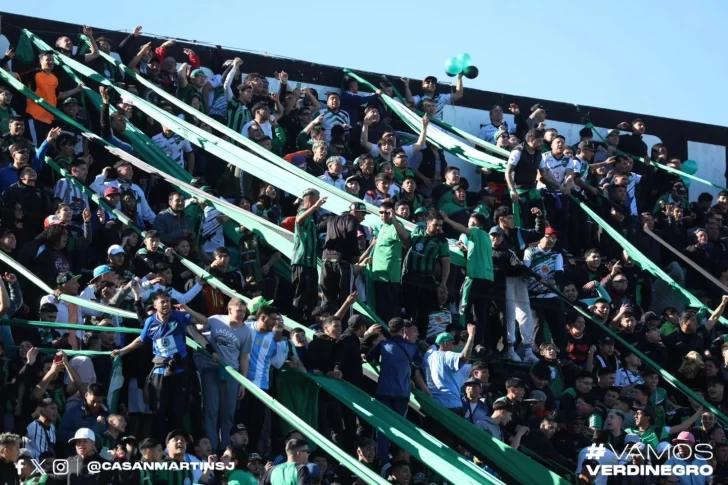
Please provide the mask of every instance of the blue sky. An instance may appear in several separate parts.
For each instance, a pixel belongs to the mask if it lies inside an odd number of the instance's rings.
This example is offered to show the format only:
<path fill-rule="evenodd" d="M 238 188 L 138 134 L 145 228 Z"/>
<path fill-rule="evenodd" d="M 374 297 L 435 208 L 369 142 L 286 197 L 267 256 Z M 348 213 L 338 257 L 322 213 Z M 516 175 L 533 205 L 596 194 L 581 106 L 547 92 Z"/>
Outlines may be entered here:
<path fill-rule="evenodd" d="M 480 78 L 466 81 L 466 86 L 500 92 L 728 126 L 728 96 L 725 90 L 728 68 L 723 47 L 728 4 L 719 0 L 701 0 L 693 3 L 674 0 L 549 1 L 531 0 L 498 3 L 491 0 L 464 0 L 449 2 L 371 0 L 354 4 L 333 0 L 265 2 L 125 0 L 121 3 L 78 0 L 72 4 L 47 1 L 41 10 L 34 2 L 17 2 L 2 7 L 16 13 L 86 24 L 109 30 L 131 29 L 140 23 L 148 33 L 210 42 L 228 47 L 263 52 L 315 62 L 420 79 L 431 73 L 444 80 L 444 60 L 462 52 L 469 52 L 480 69 Z"/>

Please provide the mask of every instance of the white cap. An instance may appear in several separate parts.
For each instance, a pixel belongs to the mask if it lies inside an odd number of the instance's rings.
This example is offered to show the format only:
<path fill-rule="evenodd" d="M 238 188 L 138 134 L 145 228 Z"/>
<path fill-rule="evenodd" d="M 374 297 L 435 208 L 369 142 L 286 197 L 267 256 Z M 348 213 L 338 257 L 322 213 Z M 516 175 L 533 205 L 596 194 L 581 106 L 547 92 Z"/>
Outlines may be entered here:
<path fill-rule="evenodd" d="M 90 440 L 95 442 L 95 433 L 91 429 L 87 428 L 79 428 L 76 432 L 73 438 L 68 441 L 72 445 L 75 440 L 84 439 Z"/>
<path fill-rule="evenodd" d="M 109 247 L 107 253 L 108 255 L 125 254 L 125 251 L 121 245 L 116 244 Z"/>

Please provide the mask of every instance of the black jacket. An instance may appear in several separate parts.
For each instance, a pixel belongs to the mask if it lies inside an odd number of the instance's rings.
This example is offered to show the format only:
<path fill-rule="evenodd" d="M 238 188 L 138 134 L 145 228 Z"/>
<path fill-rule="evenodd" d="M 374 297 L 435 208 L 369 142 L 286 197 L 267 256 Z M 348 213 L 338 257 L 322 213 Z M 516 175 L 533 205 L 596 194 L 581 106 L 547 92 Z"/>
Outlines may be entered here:
<path fill-rule="evenodd" d="M 336 344 L 335 353 L 335 366 L 338 366 L 343 375 L 343 379 L 359 387 L 363 379 L 363 375 L 361 355 L 361 345 L 359 337 L 355 335 L 351 329 L 347 329 L 340 337 Z"/>
<path fill-rule="evenodd" d="M 503 242 L 499 247 L 492 247 L 492 253 L 494 276 L 494 287 L 499 288 L 504 288 L 506 284 L 506 277 L 512 277 L 521 276 L 528 273 L 528 269 L 518 257 L 515 252 L 511 250 L 507 242 Z"/>
<path fill-rule="evenodd" d="M 642 135 L 632 134 L 626 134 L 620 136 L 617 148 L 622 151 L 631 155 L 635 155 L 643 158 L 647 157 L 648 152 L 646 143 L 642 140 Z M 640 162 L 636 161 L 634 165 L 635 173 L 643 174 L 643 171 L 639 169 L 644 169 L 647 167 Z"/>
<path fill-rule="evenodd" d="M 17 469 L 15 463 L 7 463 L 0 457 L 0 485 L 20 485 L 20 482 Z"/>
<path fill-rule="evenodd" d="M 306 353 L 306 360 L 305 365 L 308 370 L 318 370 L 325 374 L 331 371 L 341 369 L 335 368 L 335 348 L 337 342 L 322 332 L 318 332 L 310 343 Z"/>
<path fill-rule="evenodd" d="M 359 227 L 359 223 L 355 216 L 348 213 L 338 216 L 332 216 L 318 223 L 318 231 L 326 231 L 326 236 L 322 258 L 326 260 L 333 260 L 352 263 L 357 261 L 360 254 L 358 246 L 357 233 Z"/>
<path fill-rule="evenodd" d="M 542 215 L 535 218 L 535 225 L 534 229 L 524 229 L 516 227 L 507 234 L 506 234 L 504 239 L 508 242 L 510 248 L 513 249 L 519 259 L 522 259 L 525 250 L 531 243 L 536 242 L 544 236 L 545 228 L 544 218 Z"/>

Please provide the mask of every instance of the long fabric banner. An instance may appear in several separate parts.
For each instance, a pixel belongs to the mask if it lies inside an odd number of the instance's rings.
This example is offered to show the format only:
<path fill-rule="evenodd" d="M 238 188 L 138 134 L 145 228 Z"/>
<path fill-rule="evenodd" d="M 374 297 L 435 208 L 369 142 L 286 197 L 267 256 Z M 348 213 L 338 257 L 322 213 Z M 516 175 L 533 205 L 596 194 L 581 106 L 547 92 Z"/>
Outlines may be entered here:
<path fill-rule="evenodd" d="M 427 130 L 427 139 L 441 149 L 477 166 L 497 171 L 505 171 L 505 161 L 493 156 L 477 150 L 470 146 L 439 130 Z M 385 104 L 395 113 L 412 129 L 417 133 L 421 133 L 422 129 L 422 123 L 421 118 L 417 116 L 399 101 L 391 98 L 385 94 L 381 94 L 380 97 Z M 346 69 L 345 72 L 361 84 L 368 86 L 371 90 L 376 90 L 376 87 L 350 70 Z"/>

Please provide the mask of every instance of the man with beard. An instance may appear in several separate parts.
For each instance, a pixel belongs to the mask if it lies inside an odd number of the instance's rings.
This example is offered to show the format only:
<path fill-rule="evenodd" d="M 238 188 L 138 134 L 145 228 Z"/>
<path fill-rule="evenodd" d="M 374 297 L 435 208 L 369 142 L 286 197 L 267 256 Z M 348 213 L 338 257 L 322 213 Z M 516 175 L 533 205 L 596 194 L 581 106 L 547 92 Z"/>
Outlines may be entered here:
<path fill-rule="evenodd" d="M 184 195 L 178 192 L 172 192 L 169 196 L 168 201 L 169 207 L 158 214 L 154 221 L 154 229 L 160 234 L 160 238 L 163 244 L 168 245 L 173 245 L 175 241 L 181 238 L 190 238 L 194 236 L 194 223 L 190 217 L 185 214 L 185 199 Z"/>
<path fill-rule="evenodd" d="M 697 317 L 695 313 L 689 311 L 685 312 L 680 316 L 678 330 L 669 335 L 665 336 L 663 341 L 668 351 L 668 361 L 671 365 L 673 370 L 677 370 L 681 362 L 683 357 L 691 351 L 695 351 L 702 356 L 706 350 L 705 337 L 705 333 L 709 332 L 719 320 L 723 313 L 728 302 L 728 295 L 723 296 L 720 304 L 715 310 L 705 324 L 698 327 Z"/>
<path fill-rule="evenodd" d="M 341 100 L 338 93 L 333 92 L 328 94 L 327 99 L 327 107 L 319 110 L 313 113 L 312 116 L 315 119 L 323 115 L 322 126 L 324 127 L 326 136 L 326 141 L 330 143 L 331 137 L 331 129 L 336 125 L 341 125 L 345 128 L 349 128 L 351 124 L 349 114 L 345 111 L 341 109 Z"/>
<path fill-rule="evenodd" d="M 463 73 L 459 73 L 457 77 L 456 92 L 451 94 L 444 94 L 436 93 L 438 79 L 434 76 L 427 76 L 422 82 L 422 87 L 423 95 L 413 96 L 409 86 L 409 80 L 403 77 L 405 96 L 409 105 L 420 108 L 420 104 L 426 100 L 430 100 L 434 102 L 436 106 L 435 115 L 436 118 L 442 120 L 443 114 L 443 110 L 446 105 L 453 105 L 464 96 Z"/>
<path fill-rule="evenodd" d="M 141 188 L 136 184 L 132 182 L 133 174 L 133 166 L 128 162 L 120 160 L 111 167 L 106 167 L 101 174 L 96 177 L 94 181 L 89 187 L 100 195 L 104 194 L 106 187 L 117 187 L 120 193 L 130 190 L 135 194 L 137 201 L 137 210 L 142 219 L 146 222 L 151 224 L 154 222 L 156 215 L 151 209 Z"/>

